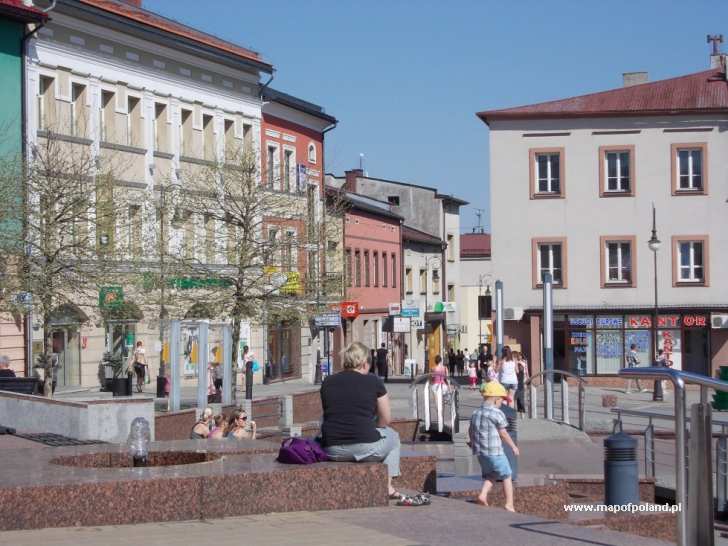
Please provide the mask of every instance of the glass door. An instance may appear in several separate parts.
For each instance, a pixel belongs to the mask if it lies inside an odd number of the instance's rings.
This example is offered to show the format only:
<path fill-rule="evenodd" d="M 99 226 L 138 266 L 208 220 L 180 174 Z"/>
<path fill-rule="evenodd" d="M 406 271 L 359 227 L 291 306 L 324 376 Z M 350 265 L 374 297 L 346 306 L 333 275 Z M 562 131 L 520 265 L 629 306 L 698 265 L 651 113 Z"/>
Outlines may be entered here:
<path fill-rule="evenodd" d="M 75 386 L 80 385 L 80 336 L 77 328 L 71 326 L 57 329 L 52 332 L 52 348 L 54 363 L 54 376 L 53 378 L 56 383 L 56 389 L 71 386 Z"/>

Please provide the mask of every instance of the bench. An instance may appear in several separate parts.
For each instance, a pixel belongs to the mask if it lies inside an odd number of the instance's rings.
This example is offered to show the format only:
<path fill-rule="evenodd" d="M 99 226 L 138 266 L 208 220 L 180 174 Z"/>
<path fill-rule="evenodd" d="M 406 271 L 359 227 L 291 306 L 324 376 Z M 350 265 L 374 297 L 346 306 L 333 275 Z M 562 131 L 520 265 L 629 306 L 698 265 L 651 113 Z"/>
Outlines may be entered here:
<path fill-rule="evenodd" d="M 38 393 L 41 387 L 40 382 L 37 378 L 31 377 L 2 377 L 0 380 L 0 391 L 5 391 L 23 394 L 33 395 Z"/>

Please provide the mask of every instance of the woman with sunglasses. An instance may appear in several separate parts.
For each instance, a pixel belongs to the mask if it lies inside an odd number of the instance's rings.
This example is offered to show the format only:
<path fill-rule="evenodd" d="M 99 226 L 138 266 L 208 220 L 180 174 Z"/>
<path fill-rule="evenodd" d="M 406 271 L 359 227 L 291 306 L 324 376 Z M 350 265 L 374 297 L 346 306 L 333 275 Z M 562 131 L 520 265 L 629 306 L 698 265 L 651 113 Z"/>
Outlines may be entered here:
<path fill-rule="evenodd" d="M 255 421 L 249 421 L 246 412 L 240 409 L 233 410 L 233 412 L 228 422 L 228 427 L 227 437 L 231 439 L 256 439 L 256 425 Z"/>

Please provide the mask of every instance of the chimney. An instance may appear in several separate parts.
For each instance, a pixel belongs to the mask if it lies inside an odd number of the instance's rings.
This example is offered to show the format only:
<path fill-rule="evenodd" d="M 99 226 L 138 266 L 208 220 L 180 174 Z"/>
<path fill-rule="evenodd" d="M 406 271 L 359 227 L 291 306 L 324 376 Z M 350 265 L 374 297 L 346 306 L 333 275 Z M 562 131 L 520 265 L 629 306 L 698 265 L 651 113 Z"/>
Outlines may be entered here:
<path fill-rule="evenodd" d="M 345 190 L 356 194 L 357 186 L 357 178 L 364 176 L 363 169 L 353 169 L 351 170 L 345 171 L 345 175 L 346 179 L 344 186 Z"/>
<path fill-rule="evenodd" d="M 624 72 L 623 75 L 623 87 L 628 87 L 649 82 L 648 81 L 648 72 Z"/>

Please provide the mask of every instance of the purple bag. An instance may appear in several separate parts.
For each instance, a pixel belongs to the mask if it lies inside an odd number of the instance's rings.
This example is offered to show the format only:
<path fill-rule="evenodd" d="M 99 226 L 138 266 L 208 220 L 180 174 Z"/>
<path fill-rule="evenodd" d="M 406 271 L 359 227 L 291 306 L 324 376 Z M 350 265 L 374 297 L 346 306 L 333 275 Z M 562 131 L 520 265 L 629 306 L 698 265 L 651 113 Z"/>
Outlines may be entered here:
<path fill-rule="evenodd" d="M 278 462 L 288 464 L 312 464 L 318 462 L 329 460 L 328 456 L 319 443 L 312 439 L 295 437 L 283 440 L 278 455 Z"/>

